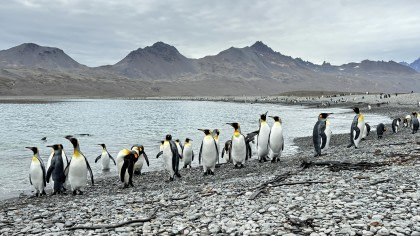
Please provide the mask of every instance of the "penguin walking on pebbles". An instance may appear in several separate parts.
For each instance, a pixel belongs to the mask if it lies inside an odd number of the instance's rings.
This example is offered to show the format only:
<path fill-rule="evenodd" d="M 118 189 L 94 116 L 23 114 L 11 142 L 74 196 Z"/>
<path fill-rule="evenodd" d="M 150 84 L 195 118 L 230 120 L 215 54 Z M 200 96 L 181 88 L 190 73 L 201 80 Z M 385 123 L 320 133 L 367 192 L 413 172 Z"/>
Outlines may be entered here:
<path fill-rule="evenodd" d="M 102 151 L 101 155 L 100 155 L 95 159 L 95 163 L 96 163 L 101 159 L 102 169 L 103 171 L 107 171 L 111 168 L 109 166 L 111 159 L 113 162 L 115 166 L 116 164 L 116 163 L 115 159 L 111 156 L 107 150 L 106 145 L 104 144 L 97 144 L 100 145 L 102 147 Z"/>
<path fill-rule="evenodd" d="M 417 112 L 413 112 L 412 115 L 411 120 L 411 124 L 412 134 L 418 133 L 417 132 L 419 128 L 419 123 L 418 116 Z"/>
<path fill-rule="evenodd" d="M 25 147 L 33 152 L 31 165 L 30 166 L 29 179 L 30 183 L 34 188 L 36 193 L 35 194 L 36 197 L 43 195 L 46 195 L 45 191 L 46 183 L 46 172 L 43 160 L 40 158 L 39 153 L 39 149 L 36 147 Z"/>
<path fill-rule="evenodd" d="M 371 128 L 369 124 L 367 123 L 365 123 L 365 127 L 362 134 L 362 140 L 365 140 L 369 135 Z"/>
<path fill-rule="evenodd" d="M 321 156 L 321 149 L 324 149 L 326 145 L 327 141 L 327 136 L 325 132 L 326 128 L 326 120 L 329 114 L 327 113 L 322 113 L 318 116 L 318 120 L 315 125 L 313 129 L 313 144 L 315 149 L 315 153 L 314 157 L 317 157 Z"/>
<path fill-rule="evenodd" d="M 71 161 L 66 169 L 66 175 L 68 178 L 68 183 L 70 184 L 73 195 L 82 194 L 84 193 L 80 190 L 85 187 L 87 183 L 87 175 L 89 171 L 91 181 L 91 185 L 94 186 L 94 179 L 92 170 L 87 159 L 80 150 L 79 143 L 77 139 L 71 136 L 66 136 L 66 138 L 72 143 L 74 150 Z"/>
<path fill-rule="evenodd" d="M 124 184 L 123 188 L 127 188 L 130 186 L 134 187 L 132 180 L 134 172 L 134 166 L 137 161 L 139 157 L 138 152 L 134 150 L 122 149 L 117 155 L 117 164 L 118 174 L 120 181 L 124 183 Z"/>
<path fill-rule="evenodd" d="M 282 122 L 279 116 L 268 116 L 274 119 L 274 123 L 271 129 L 270 134 L 269 141 L 269 145 L 271 152 L 271 159 L 272 163 L 280 161 L 281 154 L 284 149 L 284 140 L 283 133 Z"/>
<path fill-rule="evenodd" d="M 361 140 L 363 132 L 364 132 L 365 126 L 364 116 L 360 111 L 358 107 L 353 108 L 353 110 L 356 114 L 351 125 L 350 134 L 350 141 L 351 143 L 346 147 L 348 148 L 352 147 L 354 145 L 356 149 L 358 148 L 360 140 Z"/>
<path fill-rule="evenodd" d="M 260 115 L 259 124 L 259 129 L 257 139 L 257 150 L 259 161 L 260 162 L 264 162 L 268 161 L 269 147 L 268 142 L 269 144 L 269 140 L 271 128 L 270 127 L 266 121 L 267 114 L 268 112 L 265 113 Z"/>
<path fill-rule="evenodd" d="M 173 181 L 175 176 L 180 177 L 182 176 L 179 173 L 179 163 L 180 155 L 177 148 L 176 143 L 172 140 L 172 136 L 169 134 L 165 136 L 165 140 L 163 146 L 163 151 L 158 154 L 157 158 L 161 155 L 163 156 L 164 160 L 164 167 L 165 169 L 168 173 L 170 178 L 168 180 Z"/>
<path fill-rule="evenodd" d="M 382 139 L 384 132 L 387 130 L 384 124 L 382 123 L 381 123 L 376 127 L 376 131 L 377 133 L 378 139 Z"/>
<path fill-rule="evenodd" d="M 202 141 L 200 148 L 199 157 L 199 164 L 203 163 L 203 167 L 204 175 L 214 175 L 215 168 L 218 158 L 218 147 L 216 141 L 212 135 L 210 130 L 208 129 L 198 129 L 203 132 L 204 132 L 205 136 Z"/>
<path fill-rule="evenodd" d="M 66 169 L 69 163 L 69 160 L 62 146 L 62 154 L 61 154 L 63 165 L 63 172 Z M 54 154 L 54 149 L 53 149 L 49 157 L 47 163 L 46 170 L 47 172 L 51 164 Z M 49 181 L 47 181 L 48 184 L 50 180 L 51 182 L 52 188 L 54 188 L 54 180 L 50 178 Z M 64 192 L 66 190 L 64 186 L 63 187 Z M 53 146 L 48 146 L 51 147 Z"/>
<path fill-rule="evenodd" d="M 135 162 L 134 167 L 134 174 L 139 175 L 140 175 L 143 167 L 145 161 L 148 167 L 149 166 L 149 162 L 147 154 L 145 153 L 144 146 L 142 145 L 136 145 L 132 146 L 131 150 L 136 151 L 138 155 L 138 160 Z"/>
<path fill-rule="evenodd" d="M 47 171 L 46 178 L 46 182 L 49 183 L 51 177 L 54 182 L 53 189 L 53 195 L 62 193 L 64 189 L 64 183 L 66 179 L 62 154 L 63 146 L 60 144 L 54 144 L 56 145 L 48 146 L 49 147 L 53 148 L 54 152 L 54 154 L 51 160 L 51 162 L 50 166 Z"/>
<path fill-rule="evenodd" d="M 192 161 L 194 161 L 194 153 L 192 149 L 191 139 L 187 138 L 185 140 L 182 152 L 184 165 L 183 168 L 187 168 L 189 165 L 189 168 L 192 168 L 191 163 L 192 165 Z"/>
<path fill-rule="evenodd" d="M 233 127 L 234 128 L 234 132 L 231 140 L 231 144 L 229 156 L 230 156 L 229 159 L 232 159 L 233 165 L 234 163 L 235 168 L 243 168 L 246 160 L 248 156 L 248 150 L 245 136 L 241 133 L 240 124 L 238 123 L 226 123 L 229 125 Z"/>
<path fill-rule="evenodd" d="M 398 133 L 399 128 L 401 120 L 401 118 L 397 118 L 393 120 L 392 123 L 392 129 L 393 133 Z"/>

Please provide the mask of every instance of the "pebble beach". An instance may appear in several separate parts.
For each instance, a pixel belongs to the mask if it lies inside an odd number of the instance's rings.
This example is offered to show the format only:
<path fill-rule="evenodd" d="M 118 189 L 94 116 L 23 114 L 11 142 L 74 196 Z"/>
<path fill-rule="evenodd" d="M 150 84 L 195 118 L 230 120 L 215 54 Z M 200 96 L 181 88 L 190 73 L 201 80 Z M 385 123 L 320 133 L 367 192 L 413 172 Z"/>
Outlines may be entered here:
<path fill-rule="evenodd" d="M 63 195 L 35 197 L 25 195 L 0 202 L 0 235 L 23 235 L 27 234 L 52 235 L 214 235 L 401 235 L 420 236 L 420 134 L 411 134 L 410 128 L 402 128 L 399 133 L 393 134 L 388 123 L 388 130 L 382 139 L 377 139 L 375 129 L 360 145 L 359 149 L 345 148 L 349 142 L 349 134 L 333 135 L 329 150 L 321 157 L 313 158 L 312 136 L 295 139 L 295 143 L 299 148 L 297 153 L 290 156 L 282 156 L 279 163 L 259 163 L 255 154 L 243 169 L 234 169 L 232 164 L 221 164 L 216 170 L 214 176 L 203 176 L 202 168 L 181 169 L 181 177 L 170 183 L 165 171 L 147 172 L 140 176 L 135 176 L 133 188 L 123 189 L 117 175 L 95 180 L 95 185 L 86 187 L 83 195 Z M 392 118 L 400 117 L 420 109 L 417 104 L 420 98 L 419 94 L 407 94 L 381 99 L 375 95 L 349 95 L 338 105 L 347 107 L 359 105 L 367 120 L 370 113 L 384 114 Z M 305 105 L 320 106 L 332 98 L 323 97 L 314 100 L 310 99 Z M 338 168 L 321 163 L 342 163 Z M 353 166 L 359 163 L 370 163 L 371 165 Z M 371 111 L 364 107 L 372 103 Z"/>

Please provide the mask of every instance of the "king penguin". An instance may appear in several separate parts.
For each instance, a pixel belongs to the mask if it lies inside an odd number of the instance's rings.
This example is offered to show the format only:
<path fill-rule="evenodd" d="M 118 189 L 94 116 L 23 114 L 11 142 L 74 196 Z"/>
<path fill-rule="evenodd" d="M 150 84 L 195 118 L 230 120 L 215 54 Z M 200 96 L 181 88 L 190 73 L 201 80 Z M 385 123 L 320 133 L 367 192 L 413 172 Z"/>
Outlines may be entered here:
<path fill-rule="evenodd" d="M 53 148 L 54 152 L 54 154 L 51 160 L 51 162 L 50 166 L 47 171 L 46 178 L 46 182 L 48 183 L 51 177 L 54 182 L 53 185 L 53 195 L 62 193 L 64 189 L 64 182 L 66 181 L 66 177 L 64 167 L 64 163 L 62 155 L 62 151 L 63 147 L 61 144 L 54 144 L 56 145 L 48 146 L 49 147 Z"/>
<path fill-rule="evenodd" d="M 313 129 L 313 144 L 315 149 L 315 153 L 314 157 L 322 156 L 321 155 L 321 150 L 325 148 L 327 141 L 327 135 L 325 131 L 326 130 L 326 126 L 327 118 L 329 115 L 328 113 L 322 113 L 318 116 L 318 120 L 315 125 Z"/>
<path fill-rule="evenodd" d="M 392 129 L 393 133 L 398 133 L 399 127 L 401 122 L 401 118 L 397 118 L 393 120 L 392 123 Z"/>
<path fill-rule="evenodd" d="M 325 146 L 322 150 L 323 151 L 327 151 L 329 149 L 330 145 L 330 143 L 332 135 L 332 130 L 329 119 L 326 119 L 326 126 L 325 133 L 327 137 L 326 145 Z M 328 115 L 334 114 L 332 113 L 328 113 Z"/>
<path fill-rule="evenodd" d="M 365 140 L 368 135 L 369 137 L 369 135 L 371 128 L 369 124 L 367 123 L 365 123 L 365 127 L 362 134 L 362 140 Z"/>
<path fill-rule="evenodd" d="M 87 159 L 80 150 L 79 142 L 76 138 L 69 136 L 65 137 L 72 143 L 74 150 L 71 160 L 66 170 L 66 176 L 68 177 L 68 181 L 71 187 L 72 192 L 74 195 L 78 194 L 82 194 L 84 193 L 80 190 L 85 187 L 87 183 L 87 172 L 89 171 L 92 187 L 94 184 L 94 179 L 93 174 L 91 168 Z"/>
<path fill-rule="evenodd" d="M 192 165 L 192 161 L 194 161 L 194 153 L 192 149 L 191 139 L 187 138 L 186 139 L 184 143 L 183 150 L 183 161 L 184 163 L 183 168 L 187 168 L 188 166 L 191 168 L 192 168 L 191 163 Z"/>
<path fill-rule="evenodd" d="M 115 159 L 111 156 L 107 150 L 106 145 L 104 144 L 97 144 L 100 145 L 102 147 L 102 151 L 101 155 L 100 155 L 95 159 L 95 163 L 97 163 L 98 160 L 101 159 L 102 166 L 102 170 L 105 171 L 109 171 L 110 167 L 109 168 L 110 160 L 114 161 L 113 162 L 115 166 L 116 164 Z"/>
<path fill-rule="evenodd" d="M 240 168 L 244 167 L 245 161 L 247 159 L 248 155 L 248 150 L 245 136 L 241 133 L 240 124 L 238 123 L 226 123 L 229 125 L 233 127 L 234 128 L 234 132 L 232 136 L 231 146 L 230 148 L 229 159 L 232 159 L 232 161 L 235 166 L 235 168 Z"/>
<path fill-rule="evenodd" d="M 232 159 L 230 157 L 231 145 L 232 141 L 231 140 L 227 140 L 225 143 L 225 144 L 222 151 L 221 158 L 225 160 L 226 163 L 231 163 L 232 161 Z"/>
<path fill-rule="evenodd" d="M 350 135 L 350 139 L 351 143 L 346 147 L 348 148 L 352 147 L 354 145 L 356 149 L 358 148 L 360 140 L 361 140 L 363 132 L 364 132 L 365 126 L 364 116 L 360 111 L 358 107 L 356 107 L 352 109 L 356 114 L 351 125 Z"/>
<path fill-rule="evenodd" d="M 259 124 L 259 129 L 257 139 L 257 150 L 259 161 L 260 162 L 266 162 L 268 157 L 269 152 L 269 148 L 268 144 L 270 135 L 271 129 L 267 122 L 266 121 L 267 114 L 268 112 L 265 113 L 260 115 Z"/>
<path fill-rule="evenodd" d="M 199 155 L 199 163 L 200 165 L 202 161 L 203 163 L 203 167 L 204 175 L 214 175 L 215 166 L 218 159 L 218 149 L 216 141 L 212 135 L 209 129 L 198 129 L 203 132 L 204 132 L 205 136 L 201 144 Z"/>
<path fill-rule="evenodd" d="M 418 133 L 417 132 L 419 128 L 419 123 L 418 116 L 417 112 L 413 112 L 412 114 L 411 121 L 412 134 Z"/>
<path fill-rule="evenodd" d="M 182 152 L 183 146 L 179 139 L 176 139 L 175 142 L 179 155 L 180 155 L 180 159 L 184 158 L 182 156 Z"/>
<path fill-rule="evenodd" d="M 130 149 L 136 151 L 138 155 L 138 160 L 135 162 L 134 167 L 134 174 L 139 175 L 140 175 L 143 167 L 145 161 L 148 167 L 149 166 L 149 162 L 147 154 L 145 153 L 144 146 L 142 145 L 135 145 Z"/>
<path fill-rule="evenodd" d="M 124 184 L 123 188 L 127 188 L 130 186 L 134 187 L 133 182 L 132 184 L 132 179 L 134 171 L 134 166 L 137 161 L 139 157 L 137 151 L 133 150 L 123 149 L 117 154 L 117 158 L 116 158 L 118 174 L 120 181 L 124 183 Z"/>
<path fill-rule="evenodd" d="M 214 129 L 212 133 L 212 135 L 214 139 L 216 142 L 216 144 L 218 148 L 218 150 L 220 150 L 219 146 L 219 142 L 220 130 L 218 129 Z M 219 158 L 217 158 L 217 163 L 221 163 L 219 161 Z"/>
<path fill-rule="evenodd" d="M 41 159 L 39 155 L 39 151 L 37 147 L 25 147 L 28 149 L 32 150 L 33 154 L 32 157 L 32 161 L 30 167 L 29 178 L 30 184 L 34 186 L 35 192 L 35 196 L 46 195 L 45 190 L 44 190 L 46 186 L 46 172 L 43 160 Z"/>
<path fill-rule="evenodd" d="M 271 129 L 270 134 L 269 141 L 269 145 L 271 152 L 271 158 L 273 163 L 278 161 L 281 156 L 281 154 L 284 149 L 284 142 L 282 124 L 280 117 L 276 116 L 269 116 L 274 119 L 274 123 Z"/>
<path fill-rule="evenodd" d="M 382 138 L 384 133 L 387 129 L 386 129 L 384 124 L 382 123 L 381 123 L 376 127 L 376 131 L 377 133 L 378 139 L 381 139 Z"/>
<path fill-rule="evenodd" d="M 163 150 L 160 155 L 163 155 L 164 161 L 164 166 L 165 168 L 168 172 L 170 178 L 168 180 L 173 181 L 175 176 L 180 177 L 182 176 L 179 173 L 179 163 L 180 155 L 176 146 L 176 143 L 172 140 L 172 136 L 170 134 L 166 135 L 165 140 L 163 146 Z M 159 153 L 157 157 L 161 156 L 159 155 Z"/>
<path fill-rule="evenodd" d="M 69 161 L 67 156 L 62 146 L 62 156 L 61 154 L 63 165 L 63 172 L 66 169 L 69 163 Z M 49 157 L 47 163 L 46 170 L 47 172 L 51 164 L 52 159 L 54 155 L 54 149 L 53 149 Z M 54 188 L 54 180 L 52 180 L 51 177 L 49 181 L 51 181 L 52 188 Z M 63 186 L 64 191 L 66 190 L 64 186 L 65 184 Z"/>

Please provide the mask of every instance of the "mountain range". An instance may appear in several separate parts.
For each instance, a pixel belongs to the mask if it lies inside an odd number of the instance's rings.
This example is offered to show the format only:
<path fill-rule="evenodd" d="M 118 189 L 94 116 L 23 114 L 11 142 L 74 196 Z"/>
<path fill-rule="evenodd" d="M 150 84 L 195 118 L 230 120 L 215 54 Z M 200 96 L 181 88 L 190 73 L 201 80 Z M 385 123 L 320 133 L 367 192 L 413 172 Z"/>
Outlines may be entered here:
<path fill-rule="evenodd" d="M 284 55 L 275 51 L 260 41 L 243 48 L 232 47 L 215 55 L 194 59 L 185 57 L 174 47 L 159 41 L 151 46 L 132 51 L 124 58 L 115 64 L 96 67 L 90 67 L 80 64 L 59 48 L 39 46 L 33 43 L 26 43 L 0 52 L 0 96 L 91 96 L 114 97 L 173 96 L 273 95 L 291 91 L 298 91 L 401 92 L 420 91 L 420 75 L 417 71 L 420 60 L 407 65 L 390 61 L 375 61 L 365 60 L 359 63 L 349 63 L 338 66 L 325 62 L 321 65 Z"/>
<path fill-rule="evenodd" d="M 407 66 L 417 71 L 418 72 L 420 72 L 420 58 L 418 58 L 418 59 L 409 64 L 410 63 L 404 62 L 400 62 L 400 64 Z"/>

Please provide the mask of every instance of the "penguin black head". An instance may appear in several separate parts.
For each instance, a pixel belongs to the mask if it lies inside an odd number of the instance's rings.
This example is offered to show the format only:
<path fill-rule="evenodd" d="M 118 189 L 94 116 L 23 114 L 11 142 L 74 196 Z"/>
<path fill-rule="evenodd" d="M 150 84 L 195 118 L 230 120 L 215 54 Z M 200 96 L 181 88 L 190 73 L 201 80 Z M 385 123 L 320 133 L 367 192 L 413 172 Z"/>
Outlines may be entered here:
<path fill-rule="evenodd" d="M 178 139 L 176 139 L 175 142 L 179 143 L 181 141 Z"/>
<path fill-rule="evenodd" d="M 220 130 L 219 129 L 215 129 L 214 131 L 218 137 L 220 134 Z"/>
<path fill-rule="evenodd" d="M 140 155 L 144 153 L 144 146 L 142 145 L 133 145 L 131 148 L 131 150 L 138 150 L 139 154 Z"/>
<path fill-rule="evenodd" d="M 164 144 L 164 140 L 162 140 L 161 142 L 162 146 Z"/>
<path fill-rule="evenodd" d="M 193 141 L 191 139 L 187 138 L 185 139 L 185 143 L 190 143 L 188 142 Z"/>
<path fill-rule="evenodd" d="M 274 119 L 274 121 L 279 122 L 280 122 L 280 117 L 278 116 L 268 116 Z"/>
<path fill-rule="evenodd" d="M 106 145 L 104 144 L 97 144 L 103 148 L 106 148 Z"/>
<path fill-rule="evenodd" d="M 208 135 L 212 132 L 208 129 L 197 129 L 205 133 L 205 135 Z"/>
<path fill-rule="evenodd" d="M 78 140 L 72 136 L 66 136 L 65 138 L 69 140 L 72 144 L 74 148 L 77 148 L 79 144 L 78 145 Z"/>
<path fill-rule="evenodd" d="M 55 144 L 53 145 L 48 146 L 46 147 L 50 147 L 54 150 L 56 150 L 63 149 L 63 145 L 59 144 Z"/>
<path fill-rule="evenodd" d="M 354 107 L 353 110 L 357 115 L 358 113 L 359 115 L 360 111 L 358 107 Z"/>
<path fill-rule="evenodd" d="M 240 128 L 240 124 L 235 122 L 236 123 L 225 123 L 231 126 L 236 130 L 238 130 Z"/>
<path fill-rule="evenodd" d="M 330 114 L 331 113 L 320 113 L 319 117 L 322 118 L 326 119 Z"/>
<path fill-rule="evenodd" d="M 34 155 L 38 153 L 39 151 L 37 147 L 24 147 L 31 150 L 32 150 Z"/>
<path fill-rule="evenodd" d="M 268 111 L 265 113 L 260 115 L 260 119 L 263 121 L 266 121 L 266 119 Z"/>
<path fill-rule="evenodd" d="M 417 112 L 412 112 L 412 115 L 415 117 L 417 117 Z"/>
<path fill-rule="evenodd" d="M 167 134 L 165 138 L 166 141 L 168 141 L 172 140 L 172 136 L 169 134 Z"/>

